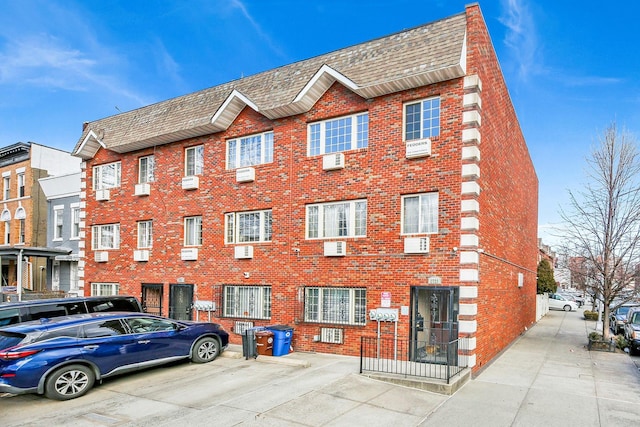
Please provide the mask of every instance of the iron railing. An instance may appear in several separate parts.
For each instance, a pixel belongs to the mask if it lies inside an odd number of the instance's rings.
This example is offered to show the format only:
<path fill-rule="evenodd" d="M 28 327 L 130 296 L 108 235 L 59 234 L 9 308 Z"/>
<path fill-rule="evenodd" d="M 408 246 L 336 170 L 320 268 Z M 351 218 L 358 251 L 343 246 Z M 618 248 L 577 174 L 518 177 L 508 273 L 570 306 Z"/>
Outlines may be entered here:
<path fill-rule="evenodd" d="M 361 340 L 360 357 L 360 373 L 367 372 L 374 372 L 401 375 L 407 377 L 418 377 L 445 380 L 448 384 L 450 379 L 459 374 L 467 367 L 467 359 L 460 353 L 466 353 L 467 347 L 467 339 L 456 339 L 445 342 L 422 341 L 381 337 L 370 337 L 362 336 Z"/>

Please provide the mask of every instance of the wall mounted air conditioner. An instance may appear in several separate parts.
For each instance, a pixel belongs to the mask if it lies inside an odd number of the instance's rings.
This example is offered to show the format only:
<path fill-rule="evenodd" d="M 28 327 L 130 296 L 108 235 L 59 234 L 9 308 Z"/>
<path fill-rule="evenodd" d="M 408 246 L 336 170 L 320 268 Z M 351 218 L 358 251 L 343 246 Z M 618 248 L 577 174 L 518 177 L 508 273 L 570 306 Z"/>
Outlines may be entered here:
<path fill-rule="evenodd" d="M 345 167 L 345 158 L 343 153 L 334 153 L 323 156 L 323 170 L 330 170 L 341 169 Z"/>
<path fill-rule="evenodd" d="M 343 344 L 343 338 L 344 336 L 343 329 L 337 328 L 321 328 L 320 342 L 327 343 L 339 344 Z"/>
<path fill-rule="evenodd" d="M 429 237 L 406 237 L 404 240 L 404 253 L 418 253 L 420 254 L 429 253 L 429 245 L 430 247 Z"/>
<path fill-rule="evenodd" d="M 105 251 L 96 251 L 94 255 L 94 260 L 97 262 L 107 262 L 109 259 L 109 252 Z"/>
<path fill-rule="evenodd" d="M 149 183 L 139 183 L 141 184 L 136 184 L 134 190 L 134 195 L 137 196 L 146 196 L 150 195 L 150 187 Z"/>
<path fill-rule="evenodd" d="M 428 139 L 423 139 L 414 141 L 410 141 L 406 142 L 406 158 L 415 158 L 429 156 L 431 155 L 431 140 L 427 138 Z"/>
<path fill-rule="evenodd" d="M 246 168 L 241 168 L 236 170 L 236 181 L 239 182 L 251 182 L 255 180 L 255 168 L 251 167 L 244 167 Z"/>
<path fill-rule="evenodd" d="M 134 250 L 133 255 L 134 262 L 135 261 L 143 262 L 149 260 L 149 250 Z"/>
<path fill-rule="evenodd" d="M 235 246 L 234 250 L 234 254 L 236 259 L 248 259 L 253 258 L 253 246 L 249 245 L 243 245 L 241 246 Z"/>
<path fill-rule="evenodd" d="M 346 256 L 346 241 L 329 241 L 324 243 L 324 256 Z"/>
<path fill-rule="evenodd" d="M 181 251 L 181 260 L 190 261 L 197 260 L 198 258 L 198 248 L 182 248 Z"/>
<path fill-rule="evenodd" d="M 182 178 L 182 189 L 189 190 L 198 189 L 199 185 L 199 177 L 197 176 L 187 176 Z"/>
<path fill-rule="evenodd" d="M 99 189 L 101 190 L 96 190 L 96 200 L 99 201 L 105 201 L 110 200 L 110 190 L 108 189 Z"/>

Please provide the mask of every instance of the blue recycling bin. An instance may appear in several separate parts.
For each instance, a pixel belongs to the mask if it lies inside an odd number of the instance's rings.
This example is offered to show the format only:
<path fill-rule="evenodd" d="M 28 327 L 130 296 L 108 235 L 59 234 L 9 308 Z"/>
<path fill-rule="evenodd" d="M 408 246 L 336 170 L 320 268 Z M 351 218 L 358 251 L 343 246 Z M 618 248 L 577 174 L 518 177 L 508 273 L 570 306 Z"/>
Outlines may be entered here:
<path fill-rule="evenodd" d="M 293 334 L 293 328 L 289 326 L 283 325 L 275 325 L 273 326 L 269 326 L 265 329 L 272 331 L 274 334 L 274 340 L 272 354 L 274 356 L 280 356 L 288 354 L 291 346 Z"/>

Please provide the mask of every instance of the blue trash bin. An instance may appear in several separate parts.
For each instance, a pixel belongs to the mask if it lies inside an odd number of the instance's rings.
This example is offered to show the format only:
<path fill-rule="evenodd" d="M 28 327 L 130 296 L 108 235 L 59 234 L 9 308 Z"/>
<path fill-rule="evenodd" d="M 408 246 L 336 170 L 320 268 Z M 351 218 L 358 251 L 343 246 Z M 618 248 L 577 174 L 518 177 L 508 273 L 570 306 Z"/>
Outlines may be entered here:
<path fill-rule="evenodd" d="M 269 326 L 266 328 L 274 333 L 274 340 L 272 354 L 274 356 L 280 356 L 288 354 L 291 346 L 293 334 L 293 328 L 289 326 L 283 325 L 276 325 L 272 326 Z"/>

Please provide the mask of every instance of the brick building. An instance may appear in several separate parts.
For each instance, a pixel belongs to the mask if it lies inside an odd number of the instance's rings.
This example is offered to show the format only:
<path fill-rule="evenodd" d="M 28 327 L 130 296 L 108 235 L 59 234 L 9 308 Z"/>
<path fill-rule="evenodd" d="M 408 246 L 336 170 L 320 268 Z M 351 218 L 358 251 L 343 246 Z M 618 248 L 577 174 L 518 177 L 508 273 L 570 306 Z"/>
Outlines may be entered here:
<path fill-rule="evenodd" d="M 425 345 L 460 338 L 466 342 L 459 354 L 461 363 L 479 369 L 535 321 L 537 248 L 537 178 L 478 4 L 472 4 L 463 13 L 402 32 L 86 124 L 73 154 L 84 159 L 81 197 L 84 214 L 79 278 L 86 294 L 118 293 L 140 295 L 147 310 L 176 318 L 210 318 L 237 332 L 248 326 L 284 324 L 294 327 L 294 349 L 357 355 L 361 336 L 389 335 Z"/>

